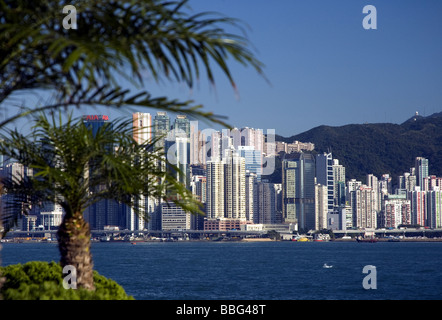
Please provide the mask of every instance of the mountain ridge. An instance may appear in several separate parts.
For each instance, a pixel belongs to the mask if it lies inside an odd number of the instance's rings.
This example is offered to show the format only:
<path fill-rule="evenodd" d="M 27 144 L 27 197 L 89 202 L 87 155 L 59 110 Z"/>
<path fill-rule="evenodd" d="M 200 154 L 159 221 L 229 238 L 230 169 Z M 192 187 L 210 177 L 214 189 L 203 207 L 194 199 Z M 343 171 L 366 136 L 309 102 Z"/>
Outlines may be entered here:
<path fill-rule="evenodd" d="M 339 159 L 340 163 L 346 167 L 346 179 L 355 178 L 364 182 L 366 175 L 371 173 L 379 177 L 386 173 L 391 175 L 395 185 L 398 176 L 414 167 L 415 158 L 421 156 L 429 159 L 429 174 L 433 175 L 442 176 L 442 112 L 425 117 L 416 114 L 401 124 L 384 123 L 351 124 L 335 127 L 322 125 L 289 137 L 276 136 L 276 141 L 283 141 L 289 143 L 296 141 L 315 143 L 315 152 L 332 152 L 334 158 Z"/>

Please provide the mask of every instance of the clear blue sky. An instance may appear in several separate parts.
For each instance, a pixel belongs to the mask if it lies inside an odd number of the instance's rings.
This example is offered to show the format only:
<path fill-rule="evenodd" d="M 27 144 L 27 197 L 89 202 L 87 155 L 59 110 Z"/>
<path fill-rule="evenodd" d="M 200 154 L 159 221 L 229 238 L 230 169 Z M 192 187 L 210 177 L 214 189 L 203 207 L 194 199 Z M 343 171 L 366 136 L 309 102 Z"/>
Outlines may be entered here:
<path fill-rule="evenodd" d="M 239 95 L 234 91 L 225 77 L 218 71 L 215 88 L 208 85 L 207 79 L 203 77 L 194 89 L 190 90 L 184 85 L 165 82 L 160 85 L 148 81 L 145 88 L 157 96 L 166 96 L 183 100 L 191 99 L 205 105 L 205 110 L 226 116 L 232 126 L 275 129 L 277 134 L 288 136 L 303 132 L 319 125 L 338 126 L 355 123 L 375 123 L 384 122 L 401 123 L 409 118 L 418 110 L 423 116 L 442 111 L 442 1 L 438 0 L 216 0 L 190 0 L 189 4 L 195 13 L 206 11 L 215 11 L 241 20 L 249 26 L 248 36 L 255 49 L 256 57 L 265 64 L 264 70 L 270 84 L 251 68 L 245 68 L 235 63 L 231 64 Z M 371 4 L 377 8 L 377 30 L 366 30 L 362 28 L 363 6 Z M 113 118 L 121 116 L 121 113 L 109 110 L 105 112 Z M 81 113 L 98 113 L 97 109 Z"/>
<path fill-rule="evenodd" d="M 238 18 L 249 25 L 248 36 L 256 50 L 256 55 L 265 65 L 265 74 L 270 81 L 270 85 L 251 68 L 247 69 L 235 65 L 234 74 L 239 90 L 239 98 L 222 75 L 218 76 L 215 89 L 209 87 L 202 78 L 200 86 L 191 92 L 183 86 L 163 86 L 154 91 L 178 97 L 191 98 L 206 105 L 206 109 L 229 117 L 228 122 L 239 127 L 245 126 L 267 129 L 276 129 L 277 133 L 286 136 L 302 132 L 320 125 L 339 126 L 352 123 L 371 123 L 386 122 L 401 123 L 411 117 L 415 111 L 428 115 L 442 110 L 442 0 L 333 0 L 189 0 L 195 12 L 214 11 Z M 362 27 L 363 7 L 370 4 L 377 8 L 377 30 L 366 30 Z"/>

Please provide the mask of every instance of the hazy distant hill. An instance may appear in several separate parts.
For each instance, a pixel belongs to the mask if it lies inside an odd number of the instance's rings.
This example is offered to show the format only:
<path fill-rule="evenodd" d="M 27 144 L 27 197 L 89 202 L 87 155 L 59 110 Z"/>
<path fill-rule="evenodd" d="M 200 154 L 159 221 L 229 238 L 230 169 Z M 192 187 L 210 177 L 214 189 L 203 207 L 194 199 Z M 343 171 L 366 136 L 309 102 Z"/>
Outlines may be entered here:
<path fill-rule="evenodd" d="M 304 142 L 311 142 L 315 144 L 315 151 L 324 152 L 331 150 L 333 157 L 339 159 L 340 163 L 345 166 L 347 179 L 354 178 L 361 180 L 365 183 L 365 174 L 372 173 L 380 177 L 383 173 L 388 173 L 394 178 L 393 183 L 397 184 L 397 176 L 401 175 L 414 165 L 415 157 L 422 156 L 429 159 L 429 173 L 442 177 L 442 112 L 426 117 L 414 116 L 400 125 L 387 123 L 371 124 L 354 124 L 338 127 L 320 126 L 300 134 L 287 138 L 277 136 L 276 141 L 292 142 L 296 140 Z"/>

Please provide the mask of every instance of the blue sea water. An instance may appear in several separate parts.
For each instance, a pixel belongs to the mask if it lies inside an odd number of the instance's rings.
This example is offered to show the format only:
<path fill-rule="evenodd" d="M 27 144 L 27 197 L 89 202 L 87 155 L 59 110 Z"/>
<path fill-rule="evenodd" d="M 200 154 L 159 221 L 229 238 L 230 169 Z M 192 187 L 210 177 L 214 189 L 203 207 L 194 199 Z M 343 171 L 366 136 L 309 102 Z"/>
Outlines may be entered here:
<path fill-rule="evenodd" d="M 375 300 L 382 299 L 403 300 L 408 299 L 419 300 L 442 299 L 442 243 L 405 243 L 303 242 L 176 242 L 154 243 L 147 242 L 134 245 L 127 243 L 92 243 L 92 250 L 95 269 L 101 274 L 116 281 L 125 288 L 126 292 L 136 299 L 151 300 L 300 300 L 306 299 L 333 300 Z M 46 243 L 4 243 L 2 253 L 2 265 L 21 263 L 34 260 L 49 261 L 59 261 L 59 256 L 56 244 Z M 363 284 L 364 277 L 375 275 L 362 272 L 365 265 L 374 265 L 376 274 L 376 289 L 364 289 Z M 324 264 L 332 267 L 324 269 Z"/>

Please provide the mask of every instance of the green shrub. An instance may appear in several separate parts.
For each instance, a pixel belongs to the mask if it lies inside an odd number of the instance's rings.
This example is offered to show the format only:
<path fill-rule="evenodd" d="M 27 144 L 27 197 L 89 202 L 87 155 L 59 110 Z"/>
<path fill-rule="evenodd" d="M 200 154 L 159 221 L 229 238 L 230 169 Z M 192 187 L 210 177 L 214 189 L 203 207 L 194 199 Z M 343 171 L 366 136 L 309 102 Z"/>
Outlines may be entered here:
<path fill-rule="evenodd" d="M 62 283 L 63 279 L 62 268 L 58 263 L 52 262 L 33 261 L 23 264 L 10 265 L 5 267 L 0 267 L 0 274 L 6 279 L 0 292 L 3 299 L 8 300 L 131 300 L 134 298 L 126 294 L 123 288 L 114 281 L 103 276 L 94 271 L 94 281 L 96 289 L 93 292 L 85 289 L 64 289 Z"/>

